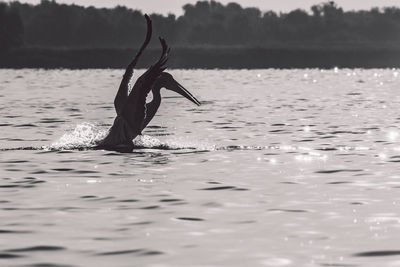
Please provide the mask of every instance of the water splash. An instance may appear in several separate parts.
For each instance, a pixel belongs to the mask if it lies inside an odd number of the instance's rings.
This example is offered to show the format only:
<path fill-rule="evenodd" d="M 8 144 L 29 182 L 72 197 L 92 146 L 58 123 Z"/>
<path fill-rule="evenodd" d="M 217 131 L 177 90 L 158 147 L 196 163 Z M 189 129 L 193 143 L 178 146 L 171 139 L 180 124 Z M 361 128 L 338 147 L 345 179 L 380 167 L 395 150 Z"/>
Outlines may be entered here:
<path fill-rule="evenodd" d="M 134 146 L 137 148 L 148 148 L 155 149 L 178 150 L 185 149 L 200 150 L 214 150 L 215 146 L 200 143 L 186 140 L 181 138 L 170 138 L 162 141 L 154 137 L 146 135 L 142 135 L 137 137 L 133 142 Z"/>
<path fill-rule="evenodd" d="M 58 150 L 63 149 L 75 149 L 90 148 L 96 145 L 96 143 L 103 139 L 107 135 L 108 130 L 101 127 L 95 124 L 86 122 L 85 123 L 79 124 L 71 131 L 67 132 L 60 138 L 49 146 L 49 149 L 54 149 Z"/>
<path fill-rule="evenodd" d="M 84 122 L 86 123 L 79 124 L 72 130 L 67 132 L 55 142 L 47 147 L 42 147 L 43 149 L 56 150 L 90 149 L 94 147 L 97 143 L 105 137 L 109 129 L 92 123 Z M 162 141 L 154 137 L 146 135 L 137 136 L 133 141 L 134 147 L 138 149 L 163 149 L 168 150 L 191 149 L 210 150 L 213 148 L 208 145 L 200 145 L 193 142 L 185 141 L 181 139 L 171 139 Z"/>
<path fill-rule="evenodd" d="M 165 146 L 167 144 L 163 144 L 159 139 L 146 135 L 142 135 L 135 138 L 133 141 L 134 146 L 138 148 L 157 148 Z"/>

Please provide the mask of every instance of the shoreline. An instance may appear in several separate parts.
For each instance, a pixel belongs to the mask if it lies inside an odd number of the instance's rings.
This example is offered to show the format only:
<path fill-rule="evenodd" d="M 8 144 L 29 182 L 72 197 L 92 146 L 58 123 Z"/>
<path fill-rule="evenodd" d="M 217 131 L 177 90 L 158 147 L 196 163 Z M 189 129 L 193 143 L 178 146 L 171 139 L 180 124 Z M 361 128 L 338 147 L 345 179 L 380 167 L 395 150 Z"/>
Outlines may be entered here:
<path fill-rule="evenodd" d="M 328 69 L 336 67 L 343 68 L 400 68 L 400 49 L 394 48 L 347 47 L 329 48 L 316 47 L 306 48 L 273 48 L 207 47 L 203 48 L 173 48 L 168 66 L 171 69 L 216 69 L 240 69 L 285 68 L 317 68 Z M 11 50 L 7 53 L 0 54 L 0 68 L 57 68 L 80 69 L 103 68 L 124 69 L 136 53 L 138 49 L 109 48 L 89 49 L 83 48 L 19 48 Z M 148 48 L 140 58 L 137 68 L 148 68 L 159 56 L 160 48 Z"/>

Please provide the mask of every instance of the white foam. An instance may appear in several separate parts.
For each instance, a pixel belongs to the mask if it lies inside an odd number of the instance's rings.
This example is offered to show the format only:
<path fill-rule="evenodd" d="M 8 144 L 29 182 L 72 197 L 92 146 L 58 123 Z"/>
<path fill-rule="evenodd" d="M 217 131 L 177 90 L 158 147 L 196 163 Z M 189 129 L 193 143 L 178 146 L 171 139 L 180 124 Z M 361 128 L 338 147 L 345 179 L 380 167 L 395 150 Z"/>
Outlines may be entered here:
<path fill-rule="evenodd" d="M 108 129 L 93 123 L 85 122 L 75 126 L 75 128 L 65 133 L 56 141 L 48 147 L 43 147 L 43 149 L 65 150 L 90 148 L 94 146 L 108 134 Z M 133 140 L 134 146 L 138 148 L 161 149 L 189 149 L 212 150 L 216 147 L 210 145 L 200 144 L 180 138 L 174 138 L 162 141 L 154 137 L 147 135 L 140 135 Z"/>
<path fill-rule="evenodd" d="M 154 137 L 146 135 L 141 135 L 143 136 L 138 136 L 133 142 L 136 147 L 145 148 L 156 148 L 173 149 L 171 150 L 180 149 L 187 149 L 210 150 L 214 150 L 216 146 L 213 146 L 205 144 L 200 144 L 197 142 L 189 141 L 182 138 L 169 138 L 166 140 L 162 141 Z"/>
<path fill-rule="evenodd" d="M 67 132 L 55 142 L 50 145 L 50 149 L 69 149 L 84 148 L 88 148 L 93 146 L 99 141 L 104 138 L 108 131 L 108 130 L 98 126 L 92 123 L 84 122 L 84 123 L 76 125 L 75 129 Z"/>

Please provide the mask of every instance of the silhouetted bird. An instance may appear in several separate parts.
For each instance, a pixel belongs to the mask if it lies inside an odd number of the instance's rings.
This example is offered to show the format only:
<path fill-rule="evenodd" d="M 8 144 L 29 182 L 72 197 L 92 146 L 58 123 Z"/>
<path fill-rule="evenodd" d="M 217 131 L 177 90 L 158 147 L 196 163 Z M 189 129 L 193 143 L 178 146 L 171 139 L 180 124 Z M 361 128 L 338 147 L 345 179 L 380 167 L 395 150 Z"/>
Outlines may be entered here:
<path fill-rule="evenodd" d="M 147 23 L 147 32 L 145 40 L 132 62 L 127 67 L 114 101 L 114 104 L 117 115 L 111 128 L 107 136 L 98 144 L 96 148 L 126 152 L 133 150 L 133 139 L 142 133 L 142 131 L 152 119 L 160 106 L 161 100 L 160 89 L 165 88 L 177 92 L 199 106 L 201 104 L 196 98 L 174 79 L 171 74 L 164 72 L 170 49 L 163 38 L 159 38 L 162 48 L 161 56 L 158 61 L 147 70 L 143 75 L 139 77 L 129 95 L 129 82 L 133 75 L 134 68 L 140 56 L 150 41 L 152 33 L 152 24 L 149 17 L 145 15 Z M 153 98 L 151 102 L 146 104 L 146 98 L 151 89 L 153 94 Z"/>

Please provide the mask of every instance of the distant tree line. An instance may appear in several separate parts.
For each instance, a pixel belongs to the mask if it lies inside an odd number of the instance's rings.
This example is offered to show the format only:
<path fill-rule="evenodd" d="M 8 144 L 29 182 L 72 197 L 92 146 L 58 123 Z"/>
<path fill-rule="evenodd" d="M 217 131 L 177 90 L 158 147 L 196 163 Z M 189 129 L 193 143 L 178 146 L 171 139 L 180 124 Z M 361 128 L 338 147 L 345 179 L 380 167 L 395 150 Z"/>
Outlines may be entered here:
<path fill-rule="evenodd" d="M 22 45 L 23 41 L 23 27 L 21 19 L 19 15 L 18 9 L 10 6 L 4 3 L 0 2 L 0 53 L 9 49 L 10 47 L 14 47 Z"/>
<path fill-rule="evenodd" d="M 221 46 L 271 47 L 290 46 L 305 46 L 366 45 L 375 47 L 400 46 L 400 8 L 392 7 L 379 9 L 375 8 L 368 11 L 344 11 L 333 2 L 328 2 L 312 6 L 309 11 L 297 9 L 287 13 L 263 12 L 256 8 L 244 8 L 236 3 L 222 4 L 215 1 L 200 1 L 195 4 L 187 4 L 183 6 L 183 16 L 151 14 L 155 36 L 164 36 L 170 45 L 184 47 L 200 46 L 204 47 Z M 123 48 L 139 46 L 145 34 L 146 28 L 142 12 L 119 6 L 109 9 L 60 4 L 53 1 L 43 0 L 37 5 L 23 4 L 18 2 L 0 3 L 0 49 L 24 45 L 28 47 L 85 48 Z"/>

